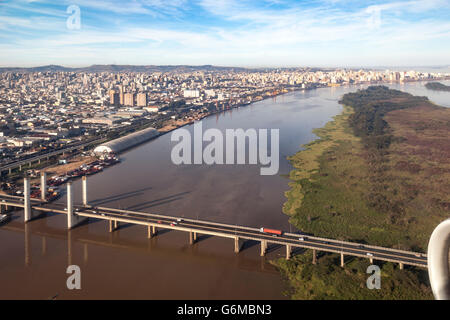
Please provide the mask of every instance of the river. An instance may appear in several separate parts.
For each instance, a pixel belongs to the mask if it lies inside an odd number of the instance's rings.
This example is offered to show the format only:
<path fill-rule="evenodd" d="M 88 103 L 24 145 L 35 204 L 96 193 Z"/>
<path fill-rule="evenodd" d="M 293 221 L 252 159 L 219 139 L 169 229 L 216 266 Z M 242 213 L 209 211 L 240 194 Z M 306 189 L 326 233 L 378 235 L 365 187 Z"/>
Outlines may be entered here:
<path fill-rule="evenodd" d="M 268 261 L 285 255 L 284 248 L 270 247 L 266 257 L 259 257 L 259 243 L 246 243 L 239 254 L 235 254 L 233 240 L 202 236 L 197 243 L 190 247 L 187 234 L 174 231 L 161 232 L 157 237 L 148 240 L 145 227 L 125 225 L 110 234 L 106 222 L 94 221 L 80 226 L 69 232 L 65 229 L 66 217 L 62 215 L 49 215 L 24 225 L 22 213 L 16 212 L 11 222 L 0 227 L 0 299 L 217 299 L 287 299 L 285 281 Z M 297 152 L 301 145 L 314 140 L 312 129 L 321 127 L 343 109 L 337 102 L 343 94 L 366 86 L 350 86 L 289 93 L 203 119 L 203 128 L 234 129 L 280 129 L 280 170 L 276 176 L 260 176 L 260 165 L 173 165 L 170 156 L 174 143 L 170 141 L 170 133 L 123 153 L 121 163 L 88 178 L 89 200 L 91 204 L 255 227 L 262 226 L 293 231 L 282 209 L 289 181 L 286 177 L 292 168 L 285 157 Z M 438 104 L 450 107 L 450 93 L 430 91 L 423 87 L 424 83 L 388 84 L 388 86 L 418 95 L 425 95 Z M 81 290 L 68 290 L 66 269 L 71 263 L 81 267 Z M 74 183 L 75 202 L 81 202 L 81 184 L 79 180 Z M 193 126 L 186 126 L 187 131 L 193 132 Z"/>

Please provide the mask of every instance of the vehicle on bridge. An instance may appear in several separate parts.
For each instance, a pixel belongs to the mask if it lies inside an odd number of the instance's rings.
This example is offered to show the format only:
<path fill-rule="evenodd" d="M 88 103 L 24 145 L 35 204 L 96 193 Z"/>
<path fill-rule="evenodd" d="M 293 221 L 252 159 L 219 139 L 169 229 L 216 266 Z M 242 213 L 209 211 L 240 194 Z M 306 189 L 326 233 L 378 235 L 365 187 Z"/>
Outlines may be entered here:
<path fill-rule="evenodd" d="M 263 233 L 269 234 L 275 236 L 280 236 L 284 233 L 280 230 L 270 229 L 262 227 L 261 229 L 260 227 L 260 232 Z"/>

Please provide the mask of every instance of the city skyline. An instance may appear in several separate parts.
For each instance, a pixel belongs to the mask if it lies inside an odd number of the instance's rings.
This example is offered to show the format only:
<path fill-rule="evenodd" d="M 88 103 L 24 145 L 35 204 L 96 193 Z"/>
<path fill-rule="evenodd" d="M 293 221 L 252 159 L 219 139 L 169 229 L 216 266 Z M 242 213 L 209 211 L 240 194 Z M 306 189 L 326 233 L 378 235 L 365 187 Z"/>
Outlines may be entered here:
<path fill-rule="evenodd" d="M 211 65 L 246 67 L 283 67 L 306 66 L 329 67 L 422 66 L 448 65 L 450 49 L 450 0 L 440 0 L 368 1 L 363 4 L 352 0 L 297 1 L 269 0 L 256 2 L 227 0 L 216 1 L 208 0 L 191 1 L 181 0 L 160 1 L 156 0 L 138 0 L 125 3 L 108 0 L 92 2 L 83 0 L 75 1 L 61 1 L 57 4 L 45 0 L 30 1 L 0 1 L 0 57 L 3 67 L 32 67 L 51 64 L 78 67 L 97 64 L 138 65 Z M 76 7 L 80 10 L 80 24 L 76 19 Z"/>

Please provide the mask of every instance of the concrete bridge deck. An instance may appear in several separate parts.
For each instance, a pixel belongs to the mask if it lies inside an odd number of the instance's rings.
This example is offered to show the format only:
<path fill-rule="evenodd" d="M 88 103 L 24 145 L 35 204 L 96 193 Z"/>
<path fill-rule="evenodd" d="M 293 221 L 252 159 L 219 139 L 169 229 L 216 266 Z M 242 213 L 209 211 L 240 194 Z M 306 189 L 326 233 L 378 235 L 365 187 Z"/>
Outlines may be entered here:
<path fill-rule="evenodd" d="M 293 248 L 313 249 L 313 263 L 316 263 L 316 252 L 320 251 L 341 254 L 341 266 L 344 266 L 344 256 L 351 256 L 369 259 L 372 263 L 375 260 L 398 263 L 401 269 L 405 265 L 427 268 L 427 258 L 426 254 L 357 243 L 317 237 L 304 234 L 287 233 L 277 236 L 262 232 L 256 228 L 205 221 L 126 210 L 103 207 L 93 207 L 87 204 L 87 186 L 86 177 L 83 177 L 83 205 L 73 205 L 71 182 L 67 184 L 67 205 L 55 203 L 48 203 L 42 200 L 29 198 L 28 180 L 25 178 L 25 198 L 0 195 L 0 205 L 9 207 L 24 208 L 25 221 L 29 221 L 32 217 L 32 211 L 48 212 L 66 214 L 68 218 L 68 229 L 75 227 L 82 219 L 89 218 L 107 221 L 109 225 L 109 232 L 113 232 L 118 227 L 120 223 L 140 225 L 147 227 L 148 238 L 155 236 L 158 229 L 167 229 L 185 232 L 189 233 L 189 241 L 192 245 L 196 240 L 199 234 L 228 238 L 234 240 L 234 252 L 239 253 L 243 241 L 251 240 L 260 242 L 261 246 L 260 255 L 264 256 L 269 244 L 278 244 L 286 247 L 286 258 L 289 259 Z"/>

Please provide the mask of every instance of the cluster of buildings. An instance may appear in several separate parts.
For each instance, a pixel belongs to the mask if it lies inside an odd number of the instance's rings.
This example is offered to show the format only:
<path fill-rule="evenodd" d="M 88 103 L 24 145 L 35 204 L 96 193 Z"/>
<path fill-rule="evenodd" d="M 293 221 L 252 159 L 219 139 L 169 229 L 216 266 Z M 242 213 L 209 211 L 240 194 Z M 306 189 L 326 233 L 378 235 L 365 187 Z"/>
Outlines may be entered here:
<path fill-rule="evenodd" d="M 76 72 L 32 72 L 22 73 L 8 72 L 0 73 L 0 153 L 2 162 L 7 162 L 18 158 L 22 155 L 53 148 L 103 132 L 132 124 L 143 119 L 157 123 L 159 119 L 173 118 L 185 116 L 192 112 L 213 112 L 239 105 L 243 105 L 288 91 L 326 86 L 337 86 L 349 84 L 442 79 L 448 75 L 410 71 L 406 72 L 366 70 L 322 70 L 293 68 L 260 70 L 223 68 L 192 71 L 176 71 L 145 73 L 128 72 L 120 73 L 104 72 L 100 73 Z"/>

